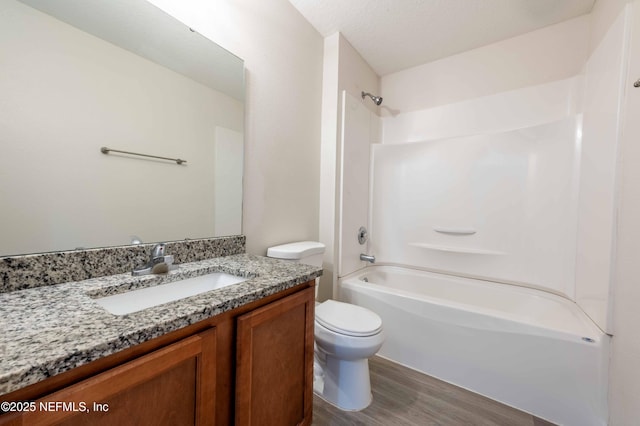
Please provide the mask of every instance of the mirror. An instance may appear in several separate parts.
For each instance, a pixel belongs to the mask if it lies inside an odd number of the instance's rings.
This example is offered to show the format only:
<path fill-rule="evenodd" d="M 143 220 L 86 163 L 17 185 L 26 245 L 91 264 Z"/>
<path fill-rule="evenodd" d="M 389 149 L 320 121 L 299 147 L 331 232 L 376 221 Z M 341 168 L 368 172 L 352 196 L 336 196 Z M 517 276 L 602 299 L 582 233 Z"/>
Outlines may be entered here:
<path fill-rule="evenodd" d="M 0 157 L 0 256 L 129 244 L 136 239 L 149 242 L 241 234 L 244 94 L 244 62 L 144 0 L 0 0 Z M 102 154 L 101 147 L 143 154 L 187 160 L 182 165 L 169 160 L 113 152 Z"/>

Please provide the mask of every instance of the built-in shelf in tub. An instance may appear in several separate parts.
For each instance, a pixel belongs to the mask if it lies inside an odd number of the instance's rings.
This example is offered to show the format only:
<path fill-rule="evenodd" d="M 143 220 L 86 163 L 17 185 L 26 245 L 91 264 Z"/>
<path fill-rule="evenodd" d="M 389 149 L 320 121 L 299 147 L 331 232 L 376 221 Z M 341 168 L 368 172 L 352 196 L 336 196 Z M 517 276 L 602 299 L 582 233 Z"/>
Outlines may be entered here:
<path fill-rule="evenodd" d="M 476 233 L 476 230 L 472 228 L 444 227 L 433 227 L 433 231 L 440 233 L 456 235 L 472 235 Z"/>
<path fill-rule="evenodd" d="M 415 247 L 438 251 L 468 254 L 496 255 L 503 255 L 508 254 L 504 252 L 491 250 L 470 248 L 460 247 L 454 247 L 438 245 L 416 242 L 412 242 L 408 245 Z"/>

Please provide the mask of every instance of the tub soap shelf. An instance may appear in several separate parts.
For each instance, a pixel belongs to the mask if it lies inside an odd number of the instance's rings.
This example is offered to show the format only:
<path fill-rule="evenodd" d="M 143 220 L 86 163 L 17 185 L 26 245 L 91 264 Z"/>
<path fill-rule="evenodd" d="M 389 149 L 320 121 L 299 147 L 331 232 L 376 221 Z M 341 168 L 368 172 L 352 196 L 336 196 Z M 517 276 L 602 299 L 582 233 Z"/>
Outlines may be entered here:
<path fill-rule="evenodd" d="M 412 242 L 408 244 L 414 247 L 445 252 L 469 254 L 496 255 L 506 255 L 507 253 L 499 251 L 481 249 L 458 247 L 454 247 L 438 245 L 431 244 L 418 242 Z"/>
<path fill-rule="evenodd" d="M 468 228 L 440 227 L 433 227 L 433 231 L 440 233 L 458 235 L 472 235 L 476 233 L 476 230 L 472 228 Z"/>

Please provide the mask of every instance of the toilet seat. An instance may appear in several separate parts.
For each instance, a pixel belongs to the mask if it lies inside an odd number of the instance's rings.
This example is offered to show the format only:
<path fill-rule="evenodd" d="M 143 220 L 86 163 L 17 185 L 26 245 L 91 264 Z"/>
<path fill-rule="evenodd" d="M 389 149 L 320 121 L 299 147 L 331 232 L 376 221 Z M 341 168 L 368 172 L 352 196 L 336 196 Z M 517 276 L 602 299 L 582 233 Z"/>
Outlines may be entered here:
<path fill-rule="evenodd" d="M 317 306 L 315 312 L 315 320 L 324 327 L 336 333 L 349 336 L 360 337 L 372 336 L 379 333 L 382 329 L 382 320 L 377 314 L 365 308 L 355 305 L 332 300 L 328 300 Z"/>

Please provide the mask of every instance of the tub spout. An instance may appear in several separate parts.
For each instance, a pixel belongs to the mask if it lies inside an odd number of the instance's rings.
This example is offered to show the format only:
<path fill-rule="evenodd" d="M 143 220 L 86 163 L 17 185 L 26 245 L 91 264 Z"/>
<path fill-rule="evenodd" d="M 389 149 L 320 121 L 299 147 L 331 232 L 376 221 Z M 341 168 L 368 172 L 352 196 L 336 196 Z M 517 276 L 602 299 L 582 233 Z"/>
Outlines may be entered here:
<path fill-rule="evenodd" d="M 360 260 L 362 261 L 366 261 L 372 263 L 372 264 L 375 263 L 375 256 L 371 255 L 367 255 L 363 253 L 361 254 L 360 255 Z"/>

